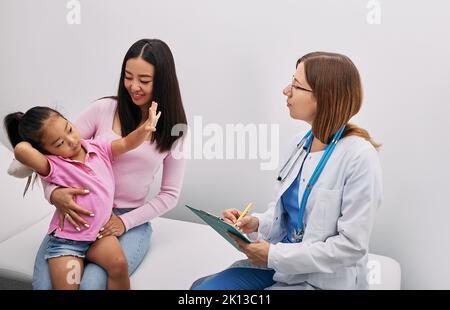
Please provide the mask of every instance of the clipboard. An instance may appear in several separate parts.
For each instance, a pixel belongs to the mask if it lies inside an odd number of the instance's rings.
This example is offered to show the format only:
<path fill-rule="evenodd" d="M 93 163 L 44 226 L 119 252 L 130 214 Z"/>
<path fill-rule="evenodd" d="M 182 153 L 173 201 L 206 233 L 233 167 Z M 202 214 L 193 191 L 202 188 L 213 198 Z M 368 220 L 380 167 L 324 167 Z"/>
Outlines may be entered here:
<path fill-rule="evenodd" d="M 243 241 L 247 243 L 252 243 L 245 234 L 244 234 L 231 224 L 227 223 L 223 219 L 209 213 L 205 211 L 193 208 L 187 205 L 185 206 L 203 220 L 207 224 L 210 226 L 218 233 L 237 249 L 241 251 L 236 241 L 229 236 L 226 232 L 230 232 L 239 238 Z"/>

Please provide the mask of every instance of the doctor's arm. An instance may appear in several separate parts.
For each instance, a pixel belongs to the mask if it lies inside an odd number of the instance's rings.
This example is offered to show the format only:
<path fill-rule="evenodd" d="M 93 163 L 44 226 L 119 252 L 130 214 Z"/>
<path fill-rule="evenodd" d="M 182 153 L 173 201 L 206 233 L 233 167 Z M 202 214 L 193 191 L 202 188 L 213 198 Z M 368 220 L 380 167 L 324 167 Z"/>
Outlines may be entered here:
<path fill-rule="evenodd" d="M 337 234 L 328 238 L 324 241 L 295 243 L 296 244 L 282 243 L 270 245 L 268 261 L 268 266 L 281 273 L 300 274 L 317 272 L 332 273 L 342 267 L 353 265 L 365 255 L 368 251 L 369 240 L 374 220 L 374 214 L 381 202 L 382 189 L 381 178 L 381 169 L 376 151 L 372 149 L 366 149 L 351 161 L 344 185 L 340 217 L 337 222 Z"/>

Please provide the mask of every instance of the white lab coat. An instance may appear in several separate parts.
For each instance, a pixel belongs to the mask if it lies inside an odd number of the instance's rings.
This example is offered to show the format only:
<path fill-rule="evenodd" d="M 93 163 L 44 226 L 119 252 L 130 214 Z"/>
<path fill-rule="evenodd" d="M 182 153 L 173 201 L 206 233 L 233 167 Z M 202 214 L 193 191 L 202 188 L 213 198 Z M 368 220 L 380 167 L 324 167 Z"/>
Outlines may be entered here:
<path fill-rule="evenodd" d="M 269 251 L 268 267 L 275 270 L 274 280 L 285 287 L 301 287 L 308 284 L 321 289 L 368 289 L 367 274 L 368 246 L 376 209 L 380 206 L 382 197 L 382 180 L 381 169 L 377 152 L 369 142 L 357 136 L 349 136 L 340 140 L 337 145 L 309 196 L 304 217 L 305 234 L 302 243 L 280 243 L 287 231 L 287 218 L 280 197 L 287 190 L 298 174 L 304 155 L 297 162 L 294 169 L 284 182 L 276 181 L 276 201 L 270 204 L 266 212 L 259 214 L 251 214 L 259 218 L 258 232 L 250 235 L 251 239 L 264 239 L 271 243 Z M 323 154 L 323 151 L 309 154 L 302 171 L 299 190 L 299 205 L 306 185 Z M 296 138 L 288 154 L 293 150 L 305 133 L 301 133 Z"/>

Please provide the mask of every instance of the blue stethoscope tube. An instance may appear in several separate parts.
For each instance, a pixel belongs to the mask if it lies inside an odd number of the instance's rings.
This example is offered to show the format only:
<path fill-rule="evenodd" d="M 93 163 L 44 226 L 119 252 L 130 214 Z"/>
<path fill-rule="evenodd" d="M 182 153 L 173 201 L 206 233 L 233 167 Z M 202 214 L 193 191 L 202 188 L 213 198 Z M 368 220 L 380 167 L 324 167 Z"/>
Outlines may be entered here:
<path fill-rule="evenodd" d="M 309 196 L 313 187 L 317 181 L 325 166 L 331 155 L 334 150 L 337 143 L 341 137 L 344 131 L 346 126 L 344 124 L 335 134 L 330 144 L 326 147 L 325 151 L 313 173 L 307 185 L 303 194 L 300 206 L 298 224 L 299 222 L 299 230 L 303 231 L 303 216 Z M 277 180 L 283 182 L 292 171 L 297 161 L 305 151 L 309 151 L 310 145 L 311 147 L 313 137 L 312 135 L 312 131 L 310 130 L 297 145 L 296 149 L 294 151 L 291 155 L 288 160 L 283 166 L 280 171 Z M 289 163 L 291 163 L 290 169 L 288 171 L 285 175 L 283 175 Z M 292 161 L 293 157 L 300 150 L 301 150 L 297 157 Z"/>

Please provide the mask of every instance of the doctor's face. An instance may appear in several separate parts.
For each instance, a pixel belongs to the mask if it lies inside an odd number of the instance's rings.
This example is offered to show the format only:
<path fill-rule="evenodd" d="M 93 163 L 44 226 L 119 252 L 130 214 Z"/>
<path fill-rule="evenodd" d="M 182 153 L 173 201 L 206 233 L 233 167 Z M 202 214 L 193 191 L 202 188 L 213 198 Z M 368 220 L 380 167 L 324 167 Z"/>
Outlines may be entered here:
<path fill-rule="evenodd" d="M 303 61 L 297 67 L 297 69 L 293 77 L 292 83 L 291 83 L 284 88 L 283 93 L 287 98 L 287 107 L 289 108 L 290 116 L 294 119 L 302 120 L 312 124 L 317 112 L 317 102 L 312 92 L 311 88 L 306 80 Z"/>

